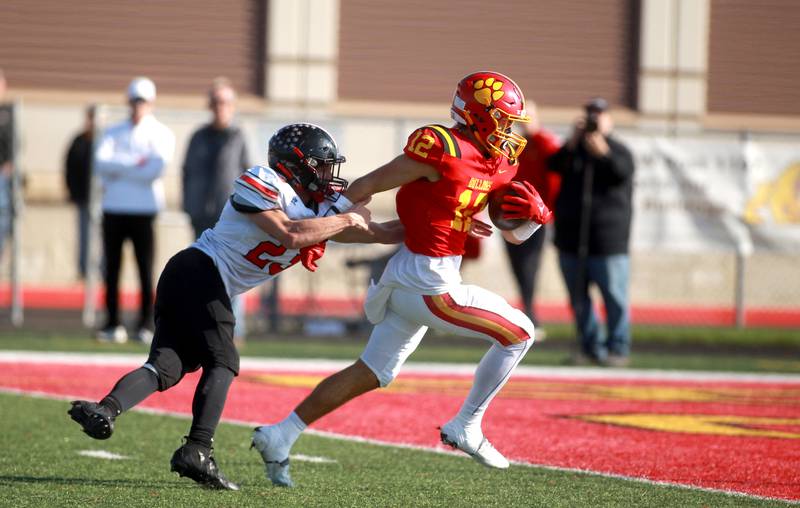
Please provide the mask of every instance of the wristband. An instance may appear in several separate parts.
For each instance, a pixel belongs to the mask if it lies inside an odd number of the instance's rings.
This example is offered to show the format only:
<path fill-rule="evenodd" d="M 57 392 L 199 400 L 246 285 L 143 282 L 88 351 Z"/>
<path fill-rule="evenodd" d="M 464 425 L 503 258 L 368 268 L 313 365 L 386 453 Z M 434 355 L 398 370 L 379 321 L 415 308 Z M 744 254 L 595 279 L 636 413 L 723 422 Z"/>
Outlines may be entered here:
<path fill-rule="evenodd" d="M 330 205 L 329 209 L 325 212 L 324 216 L 336 215 L 347 211 L 353 207 L 353 203 L 346 197 L 341 193 L 338 198 Z"/>
<path fill-rule="evenodd" d="M 517 240 L 523 242 L 532 236 L 542 225 L 533 221 L 529 221 L 524 224 L 510 231 L 511 236 Z"/>

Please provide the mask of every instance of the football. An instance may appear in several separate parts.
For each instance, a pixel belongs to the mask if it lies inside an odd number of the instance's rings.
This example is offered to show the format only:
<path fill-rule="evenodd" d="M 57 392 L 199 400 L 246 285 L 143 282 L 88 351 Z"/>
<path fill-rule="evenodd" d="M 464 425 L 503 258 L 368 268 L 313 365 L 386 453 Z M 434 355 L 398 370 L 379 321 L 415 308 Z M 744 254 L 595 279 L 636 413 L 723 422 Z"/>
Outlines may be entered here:
<path fill-rule="evenodd" d="M 494 226 L 501 230 L 512 230 L 528 222 L 524 219 L 507 219 L 503 218 L 502 204 L 505 196 L 509 193 L 515 196 L 520 196 L 511 185 L 506 185 L 495 190 L 490 193 L 489 198 L 488 210 L 490 219 Z"/>

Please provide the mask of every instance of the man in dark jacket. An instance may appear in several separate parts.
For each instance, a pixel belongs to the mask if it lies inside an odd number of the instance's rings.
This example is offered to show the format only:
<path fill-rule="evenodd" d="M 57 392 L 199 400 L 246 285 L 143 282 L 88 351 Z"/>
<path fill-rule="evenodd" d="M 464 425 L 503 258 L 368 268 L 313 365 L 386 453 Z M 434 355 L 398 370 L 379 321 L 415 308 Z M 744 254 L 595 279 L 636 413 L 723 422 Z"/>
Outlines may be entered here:
<path fill-rule="evenodd" d="M 213 228 L 233 191 L 234 182 L 250 165 L 244 136 L 241 130 L 232 124 L 235 111 L 236 95 L 231 83 L 227 78 L 220 77 L 214 80 L 209 91 L 209 108 L 213 114 L 211 122 L 199 128 L 191 137 L 183 167 L 183 209 L 189 215 L 195 238 L 199 238 L 206 229 Z M 238 345 L 243 341 L 246 332 L 244 298 L 240 295 L 231 300 L 236 317 L 235 340 Z"/>
<path fill-rule="evenodd" d="M 235 108 L 235 93 L 229 81 L 224 78 L 218 78 L 213 82 L 209 95 L 209 107 L 213 115 L 211 123 L 202 126 L 191 137 L 183 167 L 183 209 L 189 215 L 196 239 L 200 236 L 204 230 L 214 226 L 225 204 L 233 191 L 233 183 L 240 174 L 250 166 L 244 137 L 242 131 L 232 124 Z"/>
<path fill-rule="evenodd" d="M 93 140 L 95 117 L 95 105 L 90 105 L 86 110 L 85 122 L 83 131 L 75 137 L 71 143 L 67 153 L 65 165 L 65 180 L 70 202 L 74 204 L 78 212 L 78 228 L 79 232 L 78 245 L 78 272 L 81 279 L 85 279 L 87 268 L 87 251 L 90 215 L 89 210 L 89 201 L 91 182 L 91 168 L 93 153 Z"/>
<path fill-rule="evenodd" d="M 569 292 L 581 349 L 574 359 L 579 365 L 591 362 L 620 367 L 628 365 L 630 348 L 630 315 L 628 295 L 629 279 L 629 241 L 632 213 L 632 195 L 634 164 L 630 151 L 618 140 L 610 135 L 613 126 L 606 101 L 597 97 L 585 105 L 586 116 L 577 121 L 570 139 L 548 162 L 551 169 L 557 171 L 562 177 L 561 190 L 556 202 L 555 218 L 555 244 L 559 252 L 559 261 L 565 283 Z M 605 334 L 600 328 L 588 290 L 590 283 L 594 283 L 602 293 L 607 315 L 607 329 Z"/>

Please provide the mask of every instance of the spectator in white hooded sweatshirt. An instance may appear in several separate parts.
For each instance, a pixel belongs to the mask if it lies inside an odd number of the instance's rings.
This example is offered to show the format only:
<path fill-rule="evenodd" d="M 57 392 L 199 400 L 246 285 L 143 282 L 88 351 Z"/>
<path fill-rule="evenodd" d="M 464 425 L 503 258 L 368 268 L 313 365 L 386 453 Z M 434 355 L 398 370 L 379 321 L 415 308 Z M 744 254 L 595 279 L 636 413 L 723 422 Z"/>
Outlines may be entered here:
<path fill-rule="evenodd" d="M 152 339 L 152 327 L 154 235 L 153 224 L 157 214 L 164 207 L 164 193 L 161 178 L 165 167 L 173 157 L 175 145 L 174 134 L 153 116 L 156 88 L 153 81 L 145 77 L 137 77 L 132 80 L 127 89 L 127 97 L 130 108 L 130 118 L 107 129 L 104 133 L 95 153 L 95 171 L 102 183 L 103 241 L 105 260 L 106 308 L 106 323 L 97 333 L 97 340 L 120 343 L 127 342 L 128 335 L 120 320 L 119 303 L 119 279 L 123 244 L 126 239 L 132 240 L 138 269 L 141 294 L 141 305 L 134 338 L 148 344 Z"/>

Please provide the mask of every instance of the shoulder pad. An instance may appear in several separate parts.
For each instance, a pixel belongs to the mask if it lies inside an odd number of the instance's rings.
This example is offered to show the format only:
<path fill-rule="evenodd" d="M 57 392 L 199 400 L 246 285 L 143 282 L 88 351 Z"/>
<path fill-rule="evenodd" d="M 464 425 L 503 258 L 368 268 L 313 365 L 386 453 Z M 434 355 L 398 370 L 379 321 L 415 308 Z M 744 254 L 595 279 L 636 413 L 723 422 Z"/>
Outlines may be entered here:
<path fill-rule="evenodd" d="M 461 157 L 461 153 L 460 148 L 456 139 L 452 134 L 449 129 L 441 125 L 435 124 L 431 124 L 425 127 L 431 130 L 438 138 L 443 147 L 445 153 L 446 153 L 452 157 L 459 158 Z"/>
<path fill-rule="evenodd" d="M 456 157 L 460 156 L 460 150 L 458 147 L 457 142 L 447 128 L 437 125 L 429 125 L 417 129 L 411 133 L 403 152 L 409 157 L 418 161 L 430 164 L 434 164 L 442 160 L 443 156 L 446 154 L 452 157 Z"/>
<path fill-rule="evenodd" d="M 260 210 L 268 210 L 273 208 L 280 207 L 280 191 L 278 185 L 278 177 L 271 169 L 260 166 L 256 166 L 247 170 L 237 178 L 234 184 L 234 195 L 232 201 Z"/>

